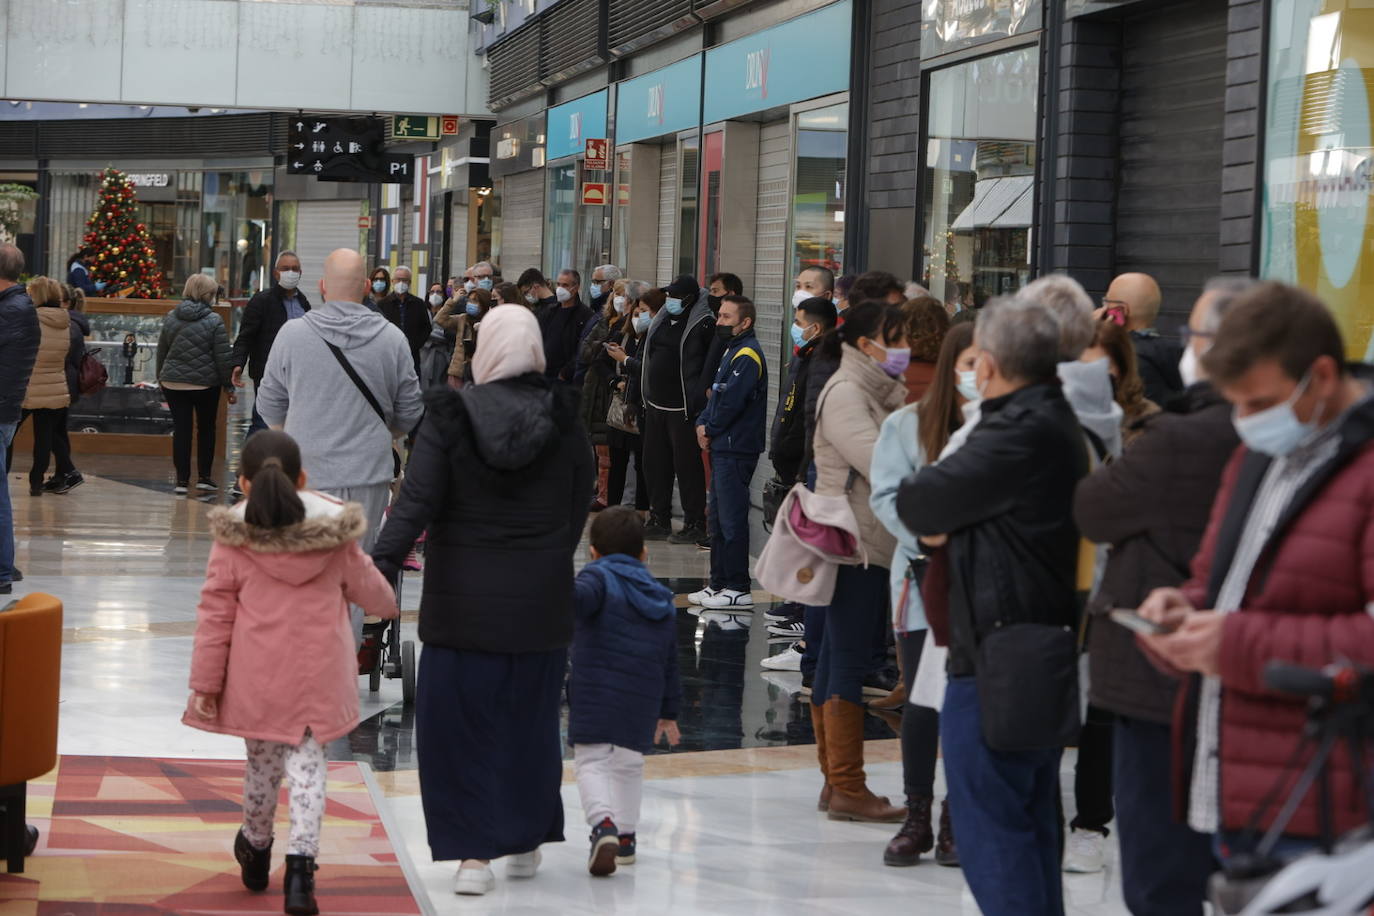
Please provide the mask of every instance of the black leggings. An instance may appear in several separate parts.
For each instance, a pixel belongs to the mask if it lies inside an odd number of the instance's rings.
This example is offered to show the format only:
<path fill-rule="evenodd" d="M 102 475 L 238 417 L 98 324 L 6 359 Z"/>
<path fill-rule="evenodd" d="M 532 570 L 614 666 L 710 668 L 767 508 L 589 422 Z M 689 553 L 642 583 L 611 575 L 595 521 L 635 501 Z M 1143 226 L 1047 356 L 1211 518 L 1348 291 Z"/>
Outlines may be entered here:
<path fill-rule="evenodd" d="M 904 791 L 909 796 L 932 797 L 933 792 L 939 737 L 939 713 L 929 707 L 917 706 L 908 703 L 903 707 L 900 737 L 902 756 Z M 927 630 L 918 630 L 897 634 L 897 648 L 901 654 L 904 682 L 910 697 Z"/>
<path fill-rule="evenodd" d="M 33 461 L 29 476 L 30 488 L 35 489 L 41 488 L 52 457 L 56 457 L 56 475 L 66 475 L 76 470 L 71 459 L 69 441 L 65 433 L 68 416 L 68 407 L 54 409 L 22 410 L 20 424 L 29 417 L 33 417 Z M 12 447 L 7 451 L 6 468 L 13 468 Z"/>
<path fill-rule="evenodd" d="M 611 444 L 609 448 L 611 463 L 608 480 L 608 506 L 616 506 L 622 503 L 628 470 L 629 459 L 632 453 L 635 460 L 635 510 L 646 511 L 650 508 L 650 497 L 644 470 L 642 436 L 627 436 L 624 445 Z"/>
<path fill-rule="evenodd" d="M 1112 787 L 1114 716 L 1109 712 L 1090 704 L 1080 733 L 1075 771 L 1075 798 L 1077 814 L 1071 824 L 1071 829 L 1084 829 L 1107 833 L 1107 825 L 1115 816 Z"/>
<path fill-rule="evenodd" d="M 178 483 L 190 483 L 191 440 L 193 419 L 196 427 L 197 464 L 200 478 L 211 478 L 216 444 L 216 421 L 221 389 L 178 390 L 163 388 L 173 420 L 173 461 Z"/>

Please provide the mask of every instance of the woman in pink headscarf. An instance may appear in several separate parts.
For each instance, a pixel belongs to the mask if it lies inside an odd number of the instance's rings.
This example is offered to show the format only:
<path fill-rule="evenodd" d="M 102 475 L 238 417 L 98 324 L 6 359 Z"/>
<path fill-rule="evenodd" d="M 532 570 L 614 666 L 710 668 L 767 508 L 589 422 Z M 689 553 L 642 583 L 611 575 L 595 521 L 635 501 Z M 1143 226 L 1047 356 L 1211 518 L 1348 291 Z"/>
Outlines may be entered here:
<path fill-rule="evenodd" d="M 543 376 L 544 354 L 537 318 L 523 306 L 504 305 L 486 314 L 473 360 L 474 385 L 432 392 L 401 491 L 372 555 L 384 572 L 395 573 L 418 534 L 428 530 L 428 555 L 418 627 L 424 650 L 418 676 L 416 722 L 421 791 L 434 860 L 460 860 L 454 891 L 461 894 L 485 894 L 495 887 L 490 860 L 509 856 L 507 876 L 532 877 L 539 863 L 539 845 L 562 840 L 560 694 L 573 627 L 573 558 L 588 512 L 594 475 L 593 453 L 576 415 L 576 392 Z"/>

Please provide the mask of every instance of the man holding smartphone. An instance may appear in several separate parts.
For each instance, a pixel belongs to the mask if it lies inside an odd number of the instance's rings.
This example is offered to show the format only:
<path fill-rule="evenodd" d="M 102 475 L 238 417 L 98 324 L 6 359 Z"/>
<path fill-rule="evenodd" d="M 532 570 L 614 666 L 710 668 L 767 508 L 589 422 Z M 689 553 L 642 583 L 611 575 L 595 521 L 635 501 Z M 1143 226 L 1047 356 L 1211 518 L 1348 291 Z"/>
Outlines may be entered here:
<path fill-rule="evenodd" d="M 1191 578 L 1183 587 L 1158 589 L 1140 606 L 1141 615 L 1171 629 L 1169 634 L 1140 637 L 1148 649 L 1176 671 L 1201 675 L 1190 679 L 1173 735 L 1183 751 L 1182 800 L 1189 824 L 1200 833 L 1218 833 L 1216 848 L 1224 859 L 1250 849 L 1246 828 L 1279 777 L 1288 775 L 1289 758 L 1306 724 L 1306 702 L 1267 690 L 1263 680 L 1265 666 L 1275 659 L 1317 668 L 1342 659 L 1357 665 L 1374 666 L 1374 535 L 1374 404 L 1368 385 L 1347 373 L 1345 345 L 1334 319 L 1322 303 L 1304 290 L 1267 282 L 1244 294 L 1222 322 L 1201 365 L 1234 408 L 1234 423 L 1244 446 L 1229 463 Z M 1316 845 L 1325 813 L 1339 836 L 1367 820 L 1357 780 L 1345 755 L 1336 755 L 1327 813 L 1312 792 L 1302 799 L 1275 853 L 1281 858 L 1293 858 Z"/>
<path fill-rule="evenodd" d="M 1074 516 L 1085 538 L 1112 546 L 1101 584 L 1088 606 L 1092 621 L 1088 632 L 1091 705 L 1114 713 L 1112 769 L 1123 894 L 1133 916 L 1201 916 L 1207 878 L 1214 869 L 1210 838 L 1174 818 L 1164 800 L 1170 797 L 1171 718 L 1178 681 L 1155 669 L 1138 647 L 1133 632 L 1158 632 L 1162 626 L 1137 615 L 1134 609 L 1155 588 L 1180 584 L 1188 577 L 1189 564 L 1202 539 L 1222 472 L 1240 441 L 1231 424 L 1231 407 L 1197 367 L 1197 359 L 1210 348 L 1223 317 L 1252 280 L 1223 278 L 1208 283 L 1190 315 L 1188 348 L 1182 366 L 1187 386 L 1184 397 L 1147 420 L 1142 434 L 1119 459 L 1102 467 L 1078 484 Z"/>

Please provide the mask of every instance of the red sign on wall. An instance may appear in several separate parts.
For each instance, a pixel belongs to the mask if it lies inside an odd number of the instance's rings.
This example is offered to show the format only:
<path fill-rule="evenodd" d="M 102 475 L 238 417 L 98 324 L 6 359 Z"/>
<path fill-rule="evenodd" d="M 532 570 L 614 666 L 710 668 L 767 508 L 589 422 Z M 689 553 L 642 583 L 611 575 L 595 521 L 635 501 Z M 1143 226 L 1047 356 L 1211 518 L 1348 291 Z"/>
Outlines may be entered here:
<path fill-rule="evenodd" d="M 441 135 L 456 135 L 459 131 L 459 116 L 443 116 L 440 118 L 441 130 Z"/>
<path fill-rule="evenodd" d="M 589 138 L 585 142 L 584 168 L 590 170 L 607 170 L 609 166 L 609 144 L 607 138 Z"/>
<path fill-rule="evenodd" d="M 607 201 L 607 184 L 598 182 L 584 182 L 582 188 L 582 204 L 586 206 L 604 206 Z"/>

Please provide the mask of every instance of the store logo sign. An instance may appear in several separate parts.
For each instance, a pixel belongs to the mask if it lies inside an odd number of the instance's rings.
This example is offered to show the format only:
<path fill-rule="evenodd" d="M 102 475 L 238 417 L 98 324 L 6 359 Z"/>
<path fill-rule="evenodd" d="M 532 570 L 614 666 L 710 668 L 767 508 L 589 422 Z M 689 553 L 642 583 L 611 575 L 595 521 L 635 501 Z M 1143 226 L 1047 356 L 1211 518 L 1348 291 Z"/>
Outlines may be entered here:
<path fill-rule="evenodd" d="M 660 125 L 664 123 L 665 94 L 663 85 L 659 83 L 650 87 L 648 91 L 648 105 L 647 118 L 650 122 Z"/>
<path fill-rule="evenodd" d="M 746 62 L 746 76 L 745 91 L 760 90 L 762 98 L 767 99 L 767 89 L 770 51 L 766 47 L 749 53 Z"/>
<path fill-rule="evenodd" d="M 582 112 L 572 112 L 569 117 L 569 140 L 574 144 L 580 144 L 582 139 Z"/>
<path fill-rule="evenodd" d="M 127 176 L 134 187 L 164 188 L 169 186 L 170 182 L 170 175 L 165 173 L 132 173 Z"/>

